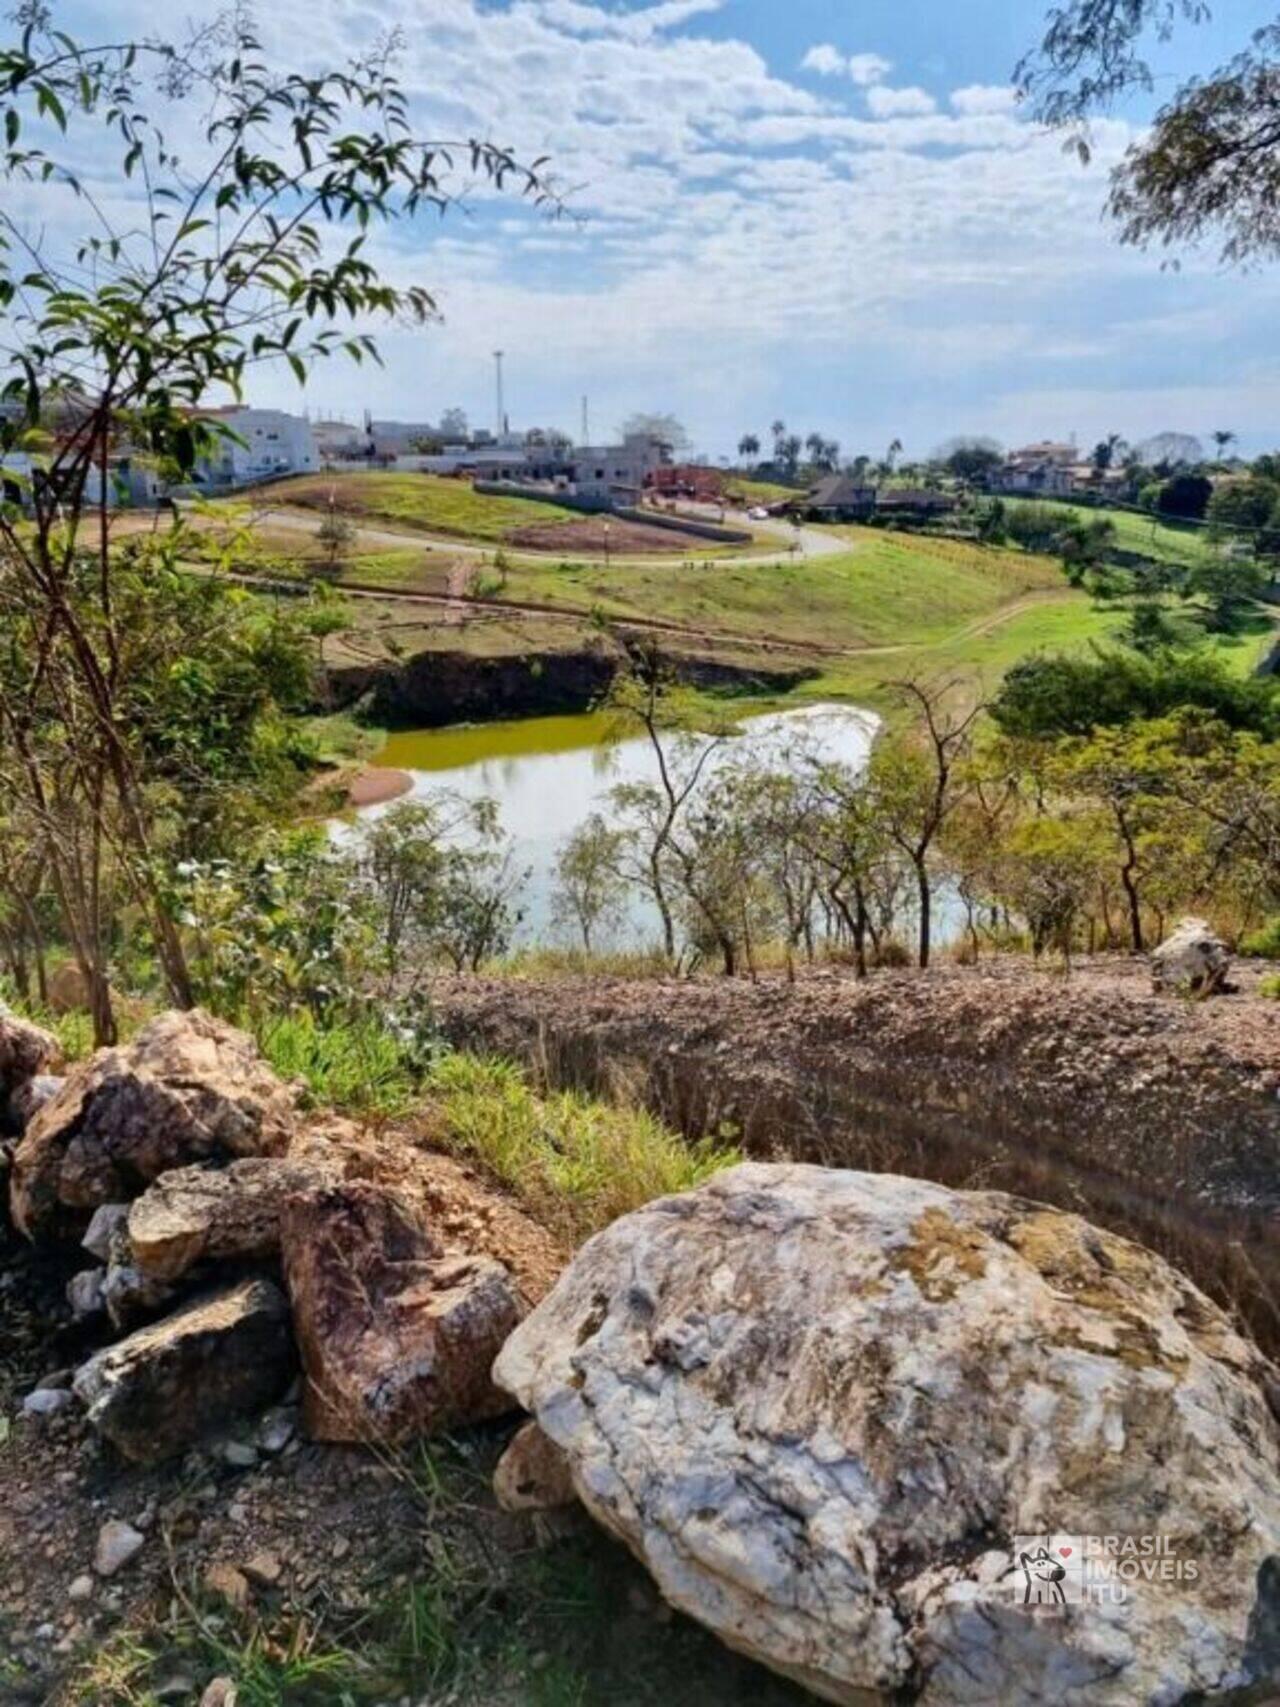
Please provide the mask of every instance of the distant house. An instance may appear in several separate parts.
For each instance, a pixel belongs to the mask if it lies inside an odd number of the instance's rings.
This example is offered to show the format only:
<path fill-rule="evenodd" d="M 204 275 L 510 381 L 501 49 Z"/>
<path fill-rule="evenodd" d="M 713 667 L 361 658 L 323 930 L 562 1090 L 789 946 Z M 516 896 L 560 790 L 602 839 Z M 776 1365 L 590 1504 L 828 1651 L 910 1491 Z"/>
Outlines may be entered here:
<path fill-rule="evenodd" d="M 336 419 L 316 420 L 312 425 L 312 435 L 319 455 L 324 458 L 350 458 L 362 455 L 367 448 L 367 442 L 363 439 L 359 428 L 351 423 Z"/>
<path fill-rule="evenodd" d="M 1011 452 L 1001 467 L 993 471 L 988 483 L 990 491 L 997 494 L 1045 497 L 1067 497 L 1075 488 L 1075 470 L 1079 465 L 1079 451 L 1075 445 L 1050 441 L 1043 441 Z"/>
<path fill-rule="evenodd" d="M 875 513 L 877 517 L 924 520 L 954 512 L 958 502 L 955 496 L 946 492 L 925 488 L 904 488 L 882 487 L 875 493 Z"/>
<path fill-rule="evenodd" d="M 877 495 L 875 488 L 864 484 L 849 474 L 834 474 L 817 483 L 803 498 L 798 499 L 796 505 L 810 520 L 832 522 L 854 522 L 868 520 L 876 509 Z"/>
<path fill-rule="evenodd" d="M 218 420 L 235 436 L 222 436 L 201 460 L 198 477 L 202 485 L 239 487 L 277 476 L 314 472 L 319 466 L 319 457 L 311 424 L 306 419 L 277 410 L 230 406 L 200 412 L 206 420 Z"/>

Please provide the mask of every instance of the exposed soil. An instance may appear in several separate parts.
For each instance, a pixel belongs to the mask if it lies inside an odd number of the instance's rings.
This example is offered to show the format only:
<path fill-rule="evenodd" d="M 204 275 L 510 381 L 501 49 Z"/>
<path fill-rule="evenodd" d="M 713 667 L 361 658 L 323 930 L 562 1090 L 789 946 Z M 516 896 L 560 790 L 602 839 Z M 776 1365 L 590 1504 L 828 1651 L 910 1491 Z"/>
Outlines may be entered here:
<path fill-rule="evenodd" d="M 1218 1298 L 1239 1309 L 1268 1349 L 1280 1348 L 1280 1004 L 1259 997 L 1255 971 L 1241 971 L 1236 992 L 1203 1003 L 1152 994 L 1145 964 L 1116 956 L 1064 975 L 1009 957 L 972 969 L 946 965 L 927 972 L 879 972 L 864 983 L 839 970 L 747 981 L 445 979 L 435 993 L 442 1025 L 454 1042 L 525 1058 L 553 1081 L 639 1096 L 686 1133 L 729 1132 L 751 1153 L 921 1175 L 955 1185 L 1001 1188 L 1077 1210 L 1164 1251 Z"/>
<path fill-rule="evenodd" d="M 411 791 L 414 782 L 408 773 L 388 768 L 366 767 L 353 776 L 347 786 L 347 801 L 351 807 L 360 808 L 388 802 L 403 796 Z"/>
<path fill-rule="evenodd" d="M 508 545 L 543 552 L 562 552 L 573 555 L 600 556 L 607 552 L 616 556 L 660 554 L 678 555 L 692 551 L 706 552 L 708 540 L 701 536 L 615 517 L 583 516 L 580 520 L 530 524 L 511 529 L 506 536 Z"/>

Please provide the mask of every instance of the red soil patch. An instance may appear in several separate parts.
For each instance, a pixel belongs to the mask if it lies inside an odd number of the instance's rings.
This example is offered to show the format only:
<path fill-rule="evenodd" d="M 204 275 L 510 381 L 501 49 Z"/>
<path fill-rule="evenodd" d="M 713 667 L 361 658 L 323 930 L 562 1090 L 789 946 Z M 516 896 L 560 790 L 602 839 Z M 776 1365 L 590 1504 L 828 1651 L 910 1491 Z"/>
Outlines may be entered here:
<path fill-rule="evenodd" d="M 607 532 L 605 518 L 593 516 L 570 522 L 531 524 L 511 529 L 506 538 L 510 545 L 532 550 L 562 552 L 573 555 L 600 556 L 607 548 L 613 554 L 678 554 L 707 547 L 715 542 L 693 535 L 617 518 L 609 518 Z"/>

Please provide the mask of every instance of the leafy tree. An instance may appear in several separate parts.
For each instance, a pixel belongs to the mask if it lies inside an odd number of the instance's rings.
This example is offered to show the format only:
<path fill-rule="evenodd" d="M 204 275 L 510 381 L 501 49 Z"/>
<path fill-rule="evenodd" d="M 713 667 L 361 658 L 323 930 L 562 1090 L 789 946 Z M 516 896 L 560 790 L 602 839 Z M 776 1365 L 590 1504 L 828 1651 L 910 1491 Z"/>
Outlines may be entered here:
<path fill-rule="evenodd" d="M 350 520 L 331 507 L 316 529 L 315 536 L 317 543 L 321 546 L 326 564 L 331 573 L 335 572 L 358 538 L 358 530 Z"/>
<path fill-rule="evenodd" d="M 456 444 L 467 442 L 471 433 L 467 414 L 462 408 L 456 406 L 445 409 L 440 420 L 440 435 L 444 442 Z"/>
<path fill-rule="evenodd" d="M 1180 86 L 1113 172 L 1109 206 L 1127 244 L 1176 246 L 1216 236 L 1228 263 L 1272 256 L 1280 249 L 1280 24 L 1261 27 L 1231 60 L 1206 75 L 1193 77 Z M 1019 66 L 1016 77 L 1038 120 L 1069 128 L 1082 159 L 1090 156 L 1085 124 L 1090 114 L 1105 111 L 1133 90 L 1150 91 L 1156 82 L 1144 45 L 1150 36 L 1163 41 L 1178 21 L 1201 22 L 1210 12 L 1203 0 L 1062 0 L 1050 9 L 1044 40 Z"/>
<path fill-rule="evenodd" d="M 1231 481 L 1215 490 L 1207 508 L 1207 517 L 1217 530 L 1227 532 L 1234 530 L 1255 533 L 1267 527 L 1280 501 L 1280 483 L 1254 474 L 1248 478 Z"/>
<path fill-rule="evenodd" d="M 0 450 L 33 450 L 38 471 L 24 495 L 29 516 L 0 503 L 0 600 L 30 623 L 25 650 L 12 654 L 0 716 L 9 783 L 32 813 L 53 821 L 52 771 L 85 779 L 78 805 L 89 827 L 73 857 L 55 856 L 53 876 L 69 940 L 93 991 L 97 1039 L 112 1038 L 100 901 L 108 853 L 149 925 L 171 1000 L 189 1006 L 194 992 L 152 821 L 149 743 L 136 737 L 126 654 L 137 639 L 125 625 L 151 619 L 146 599 L 124 600 L 109 528 L 112 454 L 124 443 L 144 448 L 186 476 L 230 431 L 203 408 L 210 397 L 238 396 L 252 366 L 275 360 L 303 380 L 313 362 L 340 353 L 360 362 L 377 354 L 372 336 L 358 327 L 372 317 L 430 318 L 435 306 L 423 285 L 390 285 L 363 251 L 369 226 L 448 207 L 454 154 L 439 142 L 414 136 L 386 46 L 341 71 L 308 76 L 270 68 L 243 14 L 180 47 L 159 41 L 86 47 L 51 29 L 41 6 L 20 13 L 17 39 L 0 52 L 0 103 L 4 108 L 3 178 L 62 194 L 92 222 L 72 258 L 61 258 L 8 215 L 0 226 L 0 311 L 9 366 Z M 506 151 L 478 141 L 464 146 L 471 171 L 546 203 L 551 195 L 536 168 L 523 171 Z M 120 218 L 86 191 L 75 162 L 114 146 L 134 197 Z M 149 108 L 155 72 L 164 97 L 200 104 L 202 141 L 180 161 Z M 151 545 L 153 575 L 170 578 L 184 559 L 181 521 Z M 179 680 L 201 682 L 205 632 L 190 629 Z M 27 708 L 52 695 L 52 719 L 37 729 Z"/>
<path fill-rule="evenodd" d="M 1227 632 L 1234 627 L 1243 613 L 1265 590 L 1270 578 L 1268 570 L 1254 559 L 1214 555 L 1197 561 L 1187 573 L 1186 592 L 1202 597 L 1209 606 L 1211 628 Z"/>
<path fill-rule="evenodd" d="M 980 482 L 1001 465 L 1004 456 L 996 441 L 985 439 L 954 440 L 938 452 L 937 458 L 955 478 L 972 483 Z"/>
<path fill-rule="evenodd" d="M 1228 447 L 1237 440 L 1237 435 L 1233 430 L 1214 430 L 1211 435 L 1220 460 L 1223 458 Z"/>
<path fill-rule="evenodd" d="M 1161 514 L 1179 519 L 1199 520 L 1204 518 L 1213 490 L 1212 482 L 1205 476 L 1183 472 L 1166 481 L 1159 491 L 1155 506 Z"/>
<path fill-rule="evenodd" d="M 1091 733 L 1093 728 L 1167 716 L 1181 708 L 1196 708 L 1212 714 L 1230 728 L 1280 735 L 1280 694 L 1273 679 L 1256 677 L 1243 679 L 1233 676 L 1220 661 L 1202 653 L 1140 655 L 1115 649 L 1103 649 L 1087 655 L 1042 655 L 1021 660 L 1008 672 L 991 708 L 994 721 L 1008 736 L 1036 740 Z"/>
<path fill-rule="evenodd" d="M 552 917 L 560 925 L 571 925 L 580 935 L 585 953 L 592 953 L 593 935 L 603 923 L 618 915 L 624 903 L 626 884 L 623 874 L 623 832 L 607 823 L 599 813 L 592 813 L 562 844 L 556 856 Z"/>

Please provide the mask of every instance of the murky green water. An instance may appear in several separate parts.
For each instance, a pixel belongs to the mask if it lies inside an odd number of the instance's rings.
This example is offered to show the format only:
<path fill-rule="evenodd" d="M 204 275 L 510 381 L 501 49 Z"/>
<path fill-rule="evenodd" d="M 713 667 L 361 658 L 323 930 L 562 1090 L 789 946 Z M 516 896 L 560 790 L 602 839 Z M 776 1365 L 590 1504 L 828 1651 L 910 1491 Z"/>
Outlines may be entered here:
<path fill-rule="evenodd" d="M 411 773 L 417 799 L 445 790 L 471 798 L 487 797 L 496 803 L 504 830 L 512 839 L 516 864 L 529 872 L 522 900 L 525 916 L 518 936 L 521 943 L 556 940 L 551 914 L 554 863 L 559 844 L 594 810 L 611 817 L 610 791 L 619 783 L 655 779 L 655 757 L 644 738 L 608 742 L 609 719 L 600 712 L 397 733 L 391 736 L 375 763 Z M 802 735 L 809 749 L 857 766 L 865 761 L 879 721 L 873 714 L 837 704 L 820 704 L 745 720 L 726 753 L 740 741 L 765 750 L 781 749 Z M 613 935 L 612 946 L 643 946 L 653 939 L 657 919 L 639 896 Z M 376 805 L 361 816 L 376 816 L 389 808 Z"/>

